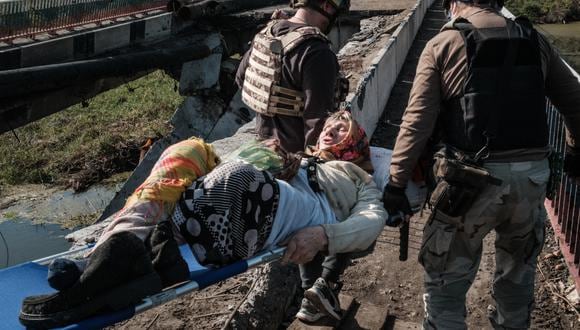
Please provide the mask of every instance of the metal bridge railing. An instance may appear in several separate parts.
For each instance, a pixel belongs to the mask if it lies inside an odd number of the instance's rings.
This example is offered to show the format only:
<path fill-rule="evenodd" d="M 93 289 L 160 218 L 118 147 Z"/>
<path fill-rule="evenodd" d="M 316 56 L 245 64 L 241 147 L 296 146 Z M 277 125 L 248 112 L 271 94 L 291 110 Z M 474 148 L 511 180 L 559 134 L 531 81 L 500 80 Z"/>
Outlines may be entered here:
<path fill-rule="evenodd" d="M 124 16 L 159 9 L 165 9 L 167 0 L 6 0 L 0 0 L 0 41 L 13 39 L 19 37 L 30 37 L 39 33 L 53 31 Z"/>
<path fill-rule="evenodd" d="M 552 170 L 550 190 L 553 192 L 551 200 L 546 200 L 545 205 L 557 238 L 560 242 L 560 246 L 564 257 L 568 264 L 570 272 L 576 283 L 576 287 L 580 289 L 580 187 L 562 171 L 565 157 L 566 139 L 565 128 L 562 116 L 558 112 L 554 106 L 548 101 L 547 104 L 547 110 L 550 133 L 549 141 L 553 151 L 551 158 Z"/>

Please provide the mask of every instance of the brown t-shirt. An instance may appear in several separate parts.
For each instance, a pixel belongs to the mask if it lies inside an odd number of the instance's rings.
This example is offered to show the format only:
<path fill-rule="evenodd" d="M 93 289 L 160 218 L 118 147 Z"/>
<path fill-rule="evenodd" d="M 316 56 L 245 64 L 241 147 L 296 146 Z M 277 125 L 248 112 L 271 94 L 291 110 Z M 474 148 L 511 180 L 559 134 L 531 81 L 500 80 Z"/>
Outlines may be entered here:
<path fill-rule="evenodd" d="M 443 101 L 461 96 L 467 72 L 467 62 L 464 41 L 459 31 L 444 28 L 442 32 L 430 40 L 421 54 L 408 104 L 402 119 L 402 123 L 393 153 L 390 171 L 390 181 L 394 186 L 404 187 L 411 177 L 412 171 L 434 129 Z M 580 146 L 580 82 L 569 70 L 556 52 L 544 38 L 540 36 L 540 47 L 546 94 L 564 117 L 569 134 L 568 143 L 576 147 Z M 505 19 L 493 10 L 474 7 L 469 7 L 461 15 L 477 28 L 505 27 Z M 503 162 L 537 160 L 547 156 L 547 148 L 513 150 L 507 151 L 493 155 L 495 161 Z"/>
<path fill-rule="evenodd" d="M 306 146 L 315 144 L 329 113 L 334 111 L 334 93 L 339 67 L 336 56 L 328 43 L 317 38 L 309 38 L 283 57 L 283 67 L 280 86 L 302 91 L 305 95 L 304 117 L 297 117 L 278 115 L 271 117 L 257 113 L 256 125 L 259 136 L 263 138 L 275 137 L 279 139 L 282 148 L 290 152 L 304 151 Z M 272 31 L 275 36 L 283 35 L 305 25 L 282 20 L 273 26 Z M 249 59 L 251 48 L 245 55 L 237 71 L 236 82 L 241 89 Z"/>

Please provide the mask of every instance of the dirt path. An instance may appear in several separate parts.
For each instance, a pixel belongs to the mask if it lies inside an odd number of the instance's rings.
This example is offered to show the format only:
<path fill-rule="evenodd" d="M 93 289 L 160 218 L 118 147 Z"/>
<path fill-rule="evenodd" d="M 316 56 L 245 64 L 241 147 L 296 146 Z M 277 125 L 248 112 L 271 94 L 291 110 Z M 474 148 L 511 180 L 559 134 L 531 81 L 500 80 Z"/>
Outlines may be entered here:
<path fill-rule="evenodd" d="M 422 298 L 423 290 L 422 269 L 417 261 L 418 245 L 420 241 L 421 227 L 427 217 L 427 213 L 423 217 L 413 218 L 409 256 L 408 262 L 398 261 L 398 231 L 387 228 L 378 240 L 376 249 L 373 254 L 357 261 L 346 271 L 344 291 L 361 302 L 368 302 L 383 306 L 398 320 L 418 325 L 423 318 L 423 305 Z M 554 266 L 563 265 L 563 258 L 558 254 L 554 256 L 556 244 L 549 224 L 547 224 L 547 239 L 540 260 L 540 269 L 537 274 L 536 295 L 536 308 L 532 316 L 532 329 L 580 329 L 578 314 L 563 297 L 574 287 L 566 268 Z M 481 265 L 477 277 L 468 294 L 467 303 L 468 314 L 466 321 L 470 329 L 492 329 L 487 319 L 487 307 L 493 303 L 491 296 L 491 283 L 493 276 L 495 262 L 493 248 L 494 235 L 490 234 L 485 240 Z"/>
<path fill-rule="evenodd" d="M 361 303 L 371 303 L 387 309 L 390 316 L 396 320 L 394 329 L 419 329 L 423 314 L 423 271 L 417 260 L 417 256 L 421 238 L 422 227 L 428 216 L 427 212 L 421 217 L 413 218 L 410 233 L 409 259 L 405 262 L 398 261 L 398 240 L 399 234 L 397 229 L 386 228 L 378 240 L 374 252 L 366 257 L 354 260 L 343 276 L 344 285 L 343 292 L 354 297 Z M 199 292 L 191 294 L 139 315 L 128 321 L 116 325 L 113 329 L 221 329 L 251 288 L 257 271 L 250 271 L 245 274 L 233 278 Z M 561 255 L 555 253 L 557 244 L 547 224 L 547 240 L 540 259 L 540 269 L 537 275 L 536 300 L 537 306 L 532 316 L 532 329 L 580 329 L 578 314 L 563 298 L 574 287 L 566 268 L 561 266 L 563 262 Z M 493 233 L 485 239 L 481 266 L 475 281 L 468 294 L 467 305 L 468 314 L 466 321 L 470 329 L 492 329 L 487 319 L 486 313 L 488 306 L 492 304 L 490 291 L 494 268 Z M 301 297 L 297 294 L 284 322 L 280 328 L 284 329 L 291 321 Z M 272 303 L 279 301 L 279 297 L 272 297 Z"/>
<path fill-rule="evenodd" d="M 415 216 L 412 220 L 410 235 L 410 243 L 409 258 L 405 263 L 398 260 L 399 250 L 399 233 L 397 229 L 386 228 L 378 240 L 374 253 L 362 259 L 355 261 L 353 266 L 348 269 L 345 275 L 345 292 L 361 302 L 367 302 L 383 306 L 398 320 L 419 324 L 423 316 L 423 269 L 417 261 L 418 253 L 420 246 L 423 227 L 430 213 L 426 211 L 423 216 Z M 490 281 L 493 277 L 494 260 L 492 251 L 493 237 L 487 237 L 485 244 L 480 270 L 472 287 L 468 294 L 468 323 L 472 329 L 484 329 L 488 327 L 486 316 L 487 306 L 492 302 L 489 293 Z M 365 279 L 359 281 L 355 279 Z"/>

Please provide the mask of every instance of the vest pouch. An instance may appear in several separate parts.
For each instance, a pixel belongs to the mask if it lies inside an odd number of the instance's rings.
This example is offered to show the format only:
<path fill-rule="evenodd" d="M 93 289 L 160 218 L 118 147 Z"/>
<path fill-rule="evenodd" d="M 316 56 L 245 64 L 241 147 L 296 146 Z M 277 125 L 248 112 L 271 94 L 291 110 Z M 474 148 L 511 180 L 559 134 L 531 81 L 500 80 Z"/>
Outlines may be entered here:
<path fill-rule="evenodd" d="M 449 257 L 449 251 L 456 234 L 460 217 L 451 217 L 438 210 L 434 210 L 432 218 L 425 227 L 423 235 L 423 239 L 419 255 L 419 262 L 428 274 L 440 273 L 444 271 Z"/>

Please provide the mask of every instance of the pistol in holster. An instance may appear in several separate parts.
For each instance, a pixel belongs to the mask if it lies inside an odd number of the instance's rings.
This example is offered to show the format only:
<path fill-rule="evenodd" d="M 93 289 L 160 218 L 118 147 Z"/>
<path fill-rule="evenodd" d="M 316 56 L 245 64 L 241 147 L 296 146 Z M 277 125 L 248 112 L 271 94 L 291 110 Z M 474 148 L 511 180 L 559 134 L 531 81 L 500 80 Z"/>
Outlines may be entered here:
<path fill-rule="evenodd" d="M 434 166 L 434 173 L 437 183 L 430 197 L 429 203 L 438 211 L 443 212 L 449 216 L 455 217 L 465 215 L 486 186 L 489 184 L 500 186 L 503 181 L 492 176 L 487 169 L 462 160 L 452 159 L 444 156 L 436 155 Z"/>

